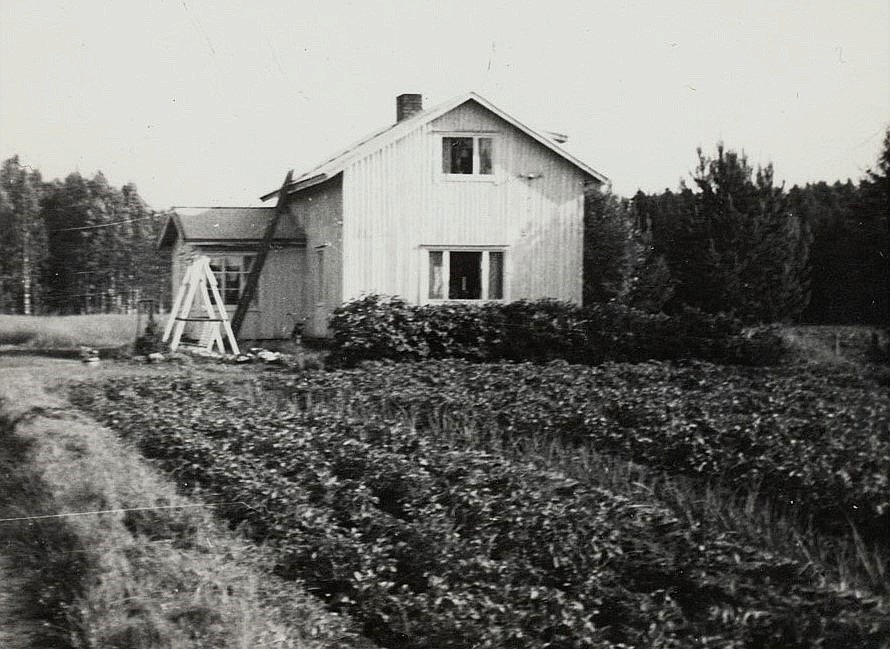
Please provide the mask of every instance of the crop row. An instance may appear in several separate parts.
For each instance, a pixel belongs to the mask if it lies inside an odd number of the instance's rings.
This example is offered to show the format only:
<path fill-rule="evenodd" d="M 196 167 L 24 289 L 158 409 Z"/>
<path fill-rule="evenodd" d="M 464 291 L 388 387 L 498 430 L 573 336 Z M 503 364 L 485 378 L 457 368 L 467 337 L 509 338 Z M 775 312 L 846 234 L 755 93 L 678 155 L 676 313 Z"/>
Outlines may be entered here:
<path fill-rule="evenodd" d="M 806 575 L 806 567 L 678 520 L 656 500 L 632 500 L 569 480 L 562 475 L 486 453 L 440 446 L 407 424 L 375 414 L 357 418 L 329 409 L 271 411 L 264 403 L 225 395 L 225 386 L 192 378 L 173 383 L 147 379 L 76 390 L 76 402 L 104 417 L 185 484 L 198 486 L 227 504 L 220 512 L 255 537 L 278 546 L 280 574 L 301 578 L 332 605 L 362 621 L 366 634 L 388 647 L 696 647 L 813 646 L 825 640 L 874 646 L 889 631 L 864 601 L 826 591 Z"/>
<path fill-rule="evenodd" d="M 851 521 L 869 538 L 889 540 L 890 518 L 890 400 L 853 373 L 819 373 L 813 369 L 719 367 L 704 363 L 609 364 L 593 368 L 558 362 L 547 364 L 476 364 L 459 361 L 430 361 L 407 364 L 370 363 L 359 369 L 301 375 L 288 380 L 268 379 L 266 385 L 298 403 L 345 400 L 367 408 L 409 412 L 421 428 L 444 420 L 471 422 L 513 440 L 531 436 L 557 437 L 673 473 L 699 476 L 732 488 L 761 493 L 775 503 L 830 531 L 848 531 Z"/>

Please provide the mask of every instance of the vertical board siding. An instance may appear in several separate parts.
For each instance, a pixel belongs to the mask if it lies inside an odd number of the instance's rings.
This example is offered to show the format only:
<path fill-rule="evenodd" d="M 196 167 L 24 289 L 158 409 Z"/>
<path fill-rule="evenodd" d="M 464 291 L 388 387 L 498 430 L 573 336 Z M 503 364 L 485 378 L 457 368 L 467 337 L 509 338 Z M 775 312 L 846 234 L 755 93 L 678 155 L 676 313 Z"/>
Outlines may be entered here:
<path fill-rule="evenodd" d="M 280 339 L 289 337 L 297 320 L 301 317 L 304 269 L 305 250 L 301 248 L 287 247 L 270 250 L 261 274 L 258 295 L 258 310 L 249 310 L 245 325 L 254 317 L 255 339 Z"/>
<path fill-rule="evenodd" d="M 419 301 L 424 285 L 423 245 L 478 245 L 507 246 L 507 287 L 509 299 L 552 297 L 580 303 L 582 293 L 583 173 L 531 138 L 473 102 L 469 102 L 350 165 L 343 171 L 343 261 L 342 294 L 346 299 L 370 292 L 399 295 L 411 301 Z M 441 173 L 441 137 L 444 132 L 491 132 L 495 140 L 493 180 L 448 180 Z M 541 174 L 534 179 L 525 178 L 526 174 Z"/>
<path fill-rule="evenodd" d="M 299 297 L 298 317 L 304 324 L 304 331 L 308 336 L 319 337 L 328 335 L 327 322 L 331 313 L 343 300 L 342 284 L 343 268 L 343 243 L 342 232 L 343 208 L 342 175 L 299 193 L 288 203 L 289 218 L 294 220 L 296 227 L 305 232 L 306 246 L 301 266 Z M 320 248 L 323 252 L 324 269 L 318 267 Z"/>

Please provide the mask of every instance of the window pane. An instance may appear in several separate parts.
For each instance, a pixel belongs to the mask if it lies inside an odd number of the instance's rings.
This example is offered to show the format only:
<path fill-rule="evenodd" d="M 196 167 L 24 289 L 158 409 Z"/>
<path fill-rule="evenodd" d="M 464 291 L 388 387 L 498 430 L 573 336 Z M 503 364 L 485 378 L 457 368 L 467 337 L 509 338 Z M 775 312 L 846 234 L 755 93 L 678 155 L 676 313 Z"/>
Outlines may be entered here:
<path fill-rule="evenodd" d="M 473 137 L 444 137 L 442 141 L 443 143 L 443 172 L 453 174 L 473 174 Z"/>
<path fill-rule="evenodd" d="M 450 264 L 449 299 L 481 299 L 481 252 L 450 252 L 449 257 Z"/>
<path fill-rule="evenodd" d="M 254 259 L 253 255 L 221 255 L 210 259 L 209 264 L 217 283 L 220 294 L 225 304 L 230 306 L 238 304 Z M 255 290 L 252 302 L 253 306 L 257 303 L 259 291 L 259 285 Z"/>
<path fill-rule="evenodd" d="M 223 267 L 222 260 L 216 259 L 211 259 L 209 262 L 209 266 L 213 274 L 217 284 L 218 288 L 222 291 L 224 286 Z"/>
<path fill-rule="evenodd" d="M 503 299 L 503 276 L 504 252 L 489 252 L 489 276 L 488 299 Z"/>
<path fill-rule="evenodd" d="M 429 251 L 429 299 L 443 299 L 443 251 Z"/>
<path fill-rule="evenodd" d="M 484 137 L 478 138 L 479 152 L 479 174 L 483 174 L 488 175 L 492 174 L 492 138 Z"/>
<path fill-rule="evenodd" d="M 226 272 L 225 277 L 225 302 L 228 304 L 237 304 L 240 298 L 241 286 L 241 275 L 237 272 Z"/>

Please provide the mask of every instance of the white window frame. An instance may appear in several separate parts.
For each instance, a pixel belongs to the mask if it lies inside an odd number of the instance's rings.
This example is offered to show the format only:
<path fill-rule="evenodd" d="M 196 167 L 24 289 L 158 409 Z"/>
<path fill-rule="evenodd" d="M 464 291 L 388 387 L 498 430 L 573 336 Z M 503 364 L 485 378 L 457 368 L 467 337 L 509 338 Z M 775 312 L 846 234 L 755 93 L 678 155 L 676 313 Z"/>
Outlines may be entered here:
<path fill-rule="evenodd" d="M 329 298 L 327 285 L 328 279 L 326 272 L 326 264 L 328 255 L 326 251 L 328 247 L 327 243 L 320 245 L 314 247 L 314 260 L 316 276 L 315 287 L 314 303 L 316 307 L 325 307 Z"/>
<path fill-rule="evenodd" d="M 509 273 L 508 268 L 510 257 L 507 246 L 500 245 L 490 246 L 469 246 L 430 245 L 421 247 L 422 261 L 421 266 L 422 270 L 421 277 L 420 302 L 424 304 L 451 303 L 466 303 L 505 302 L 509 301 Z M 482 252 L 480 263 L 480 298 L 448 298 L 450 279 L 450 256 L 451 252 Z M 443 298 L 437 298 L 430 297 L 431 252 L 442 252 Z M 493 252 L 502 254 L 501 285 L 501 298 L 489 298 L 490 262 L 490 254 Z"/>
<path fill-rule="evenodd" d="M 440 175 L 447 180 L 463 181 L 494 182 L 497 174 L 496 155 L 498 148 L 498 139 L 495 133 L 485 132 L 447 132 L 441 134 L 438 140 L 439 144 L 438 155 Z M 469 138 L 473 140 L 473 174 L 447 173 L 442 167 L 442 160 L 445 145 L 444 138 Z M 483 174 L 479 172 L 481 165 L 479 139 L 491 139 L 491 173 Z"/>
<path fill-rule="evenodd" d="M 251 269 L 256 261 L 257 254 L 253 252 L 212 252 L 207 254 L 211 265 L 219 261 L 223 261 L 223 268 L 225 268 L 225 258 L 240 258 L 240 267 L 244 269 L 244 260 L 251 257 Z M 225 287 L 226 289 L 225 269 L 220 273 L 214 272 L 220 294 L 227 309 L 231 310 L 237 308 L 237 303 L 226 303 L 226 298 Z M 241 270 L 238 274 L 241 278 L 239 289 L 239 300 L 243 294 L 250 271 Z M 255 291 L 250 307 L 254 307 L 258 304 L 260 288 L 258 284 Z"/>

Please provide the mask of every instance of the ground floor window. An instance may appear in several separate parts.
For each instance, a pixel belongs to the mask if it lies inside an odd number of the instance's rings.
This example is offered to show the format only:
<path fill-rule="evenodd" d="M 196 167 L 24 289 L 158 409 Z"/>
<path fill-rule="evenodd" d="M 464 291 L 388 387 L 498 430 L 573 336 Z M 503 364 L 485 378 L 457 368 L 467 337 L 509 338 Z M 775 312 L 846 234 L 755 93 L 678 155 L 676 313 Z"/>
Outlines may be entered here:
<path fill-rule="evenodd" d="M 433 300 L 449 299 L 454 300 L 498 300 L 504 298 L 504 260 L 505 254 L 503 250 L 480 249 L 429 249 L 429 258 L 428 299 Z"/>
<path fill-rule="evenodd" d="M 244 290 L 254 259 L 254 255 L 210 255 L 210 267 L 216 279 L 220 293 L 226 305 L 237 305 Z M 256 299 L 256 292 L 253 298 Z"/>

